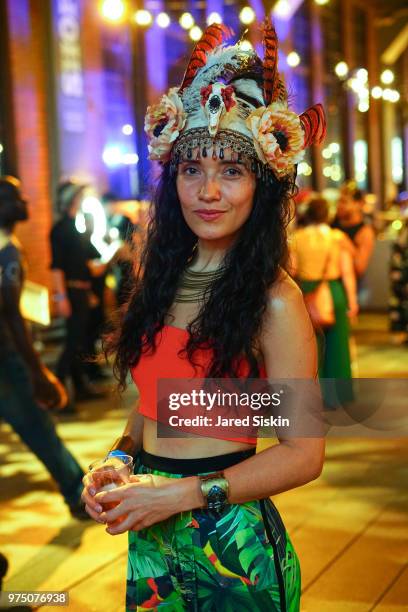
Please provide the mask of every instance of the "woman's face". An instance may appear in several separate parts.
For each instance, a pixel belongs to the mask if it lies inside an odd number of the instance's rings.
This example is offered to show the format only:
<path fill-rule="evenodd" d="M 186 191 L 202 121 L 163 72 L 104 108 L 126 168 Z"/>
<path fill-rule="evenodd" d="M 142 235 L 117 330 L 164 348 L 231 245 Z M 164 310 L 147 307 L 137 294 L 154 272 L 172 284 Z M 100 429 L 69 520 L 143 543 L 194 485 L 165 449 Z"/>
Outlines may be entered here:
<path fill-rule="evenodd" d="M 231 149 L 225 149 L 224 159 L 212 159 L 211 152 L 208 157 L 197 160 L 185 160 L 181 161 L 178 167 L 177 182 L 177 190 L 184 218 L 189 227 L 201 240 L 214 241 L 227 245 L 233 242 L 251 213 L 256 185 L 256 179 L 249 167 L 248 162 L 231 161 Z M 193 151 L 193 159 L 196 157 L 197 151 Z"/>

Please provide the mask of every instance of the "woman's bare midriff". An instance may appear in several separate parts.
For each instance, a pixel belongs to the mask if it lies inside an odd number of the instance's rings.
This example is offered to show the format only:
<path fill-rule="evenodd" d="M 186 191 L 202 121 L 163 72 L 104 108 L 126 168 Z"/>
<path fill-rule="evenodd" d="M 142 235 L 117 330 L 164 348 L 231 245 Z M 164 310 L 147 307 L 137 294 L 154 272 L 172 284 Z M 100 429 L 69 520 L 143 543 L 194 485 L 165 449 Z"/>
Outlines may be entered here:
<path fill-rule="evenodd" d="M 157 422 L 144 416 L 143 443 L 143 447 L 145 451 L 151 454 L 172 458 L 190 459 L 216 456 L 251 449 L 255 446 L 251 444 L 198 436 L 182 438 L 162 438 L 157 436 Z"/>

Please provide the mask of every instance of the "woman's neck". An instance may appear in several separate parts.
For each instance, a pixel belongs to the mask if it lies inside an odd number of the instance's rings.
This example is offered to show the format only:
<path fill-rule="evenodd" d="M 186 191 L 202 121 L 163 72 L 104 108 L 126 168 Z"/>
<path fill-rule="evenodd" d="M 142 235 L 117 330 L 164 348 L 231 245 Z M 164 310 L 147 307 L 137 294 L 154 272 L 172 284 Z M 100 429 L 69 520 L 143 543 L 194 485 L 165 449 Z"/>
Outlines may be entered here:
<path fill-rule="evenodd" d="M 230 245 L 230 241 L 217 241 L 217 245 L 212 241 L 208 241 L 199 239 L 194 258 L 189 269 L 196 271 L 211 271 L 219 269 L 222 266 L 225 255 Z"/>

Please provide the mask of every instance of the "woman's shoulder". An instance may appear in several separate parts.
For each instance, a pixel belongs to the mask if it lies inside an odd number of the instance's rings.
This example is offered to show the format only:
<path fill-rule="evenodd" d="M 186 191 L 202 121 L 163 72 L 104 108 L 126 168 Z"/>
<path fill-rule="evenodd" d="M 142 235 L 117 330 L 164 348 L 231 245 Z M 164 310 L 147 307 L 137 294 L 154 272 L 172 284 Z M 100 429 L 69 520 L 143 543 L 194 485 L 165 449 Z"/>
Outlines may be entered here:
<path fill-rule="evenodd" d="M 302 292 L 298 285 L 285 270 L 280 269 L 278 277 L 268 292 L 268 297 L 265 321 L 267 328 L 272 324 L 275 330 L 277 322 L 282 329 L 295 325 L 301 320 L 307 320 L 308 316 L 306 311 Z"/>
<path fill-rule="evenodd" d="M 305 306 L 302 292 L 294 280 L 282 269 L 276 281 L 269 290 L 268 303 L 263 322 L 260 345 L 267 368 L 272 374 L 284 376 L 292 376 L 296 375 L 308 377 L 310 373 L 315 371 L 315 345 L 314 332 Z"/>
<path fill-rule="evenodd" d="M 269 289 L 268 294 L 269 298 L 268 303 L 273 308 L 275 304 L 279 304 L 279 301 L 286 302 L 295 300 L 299 300 L 303 301 L 302 293 L 298 285 L 285 269 L 280 268 L 277 278 L 273 284 Z"/>

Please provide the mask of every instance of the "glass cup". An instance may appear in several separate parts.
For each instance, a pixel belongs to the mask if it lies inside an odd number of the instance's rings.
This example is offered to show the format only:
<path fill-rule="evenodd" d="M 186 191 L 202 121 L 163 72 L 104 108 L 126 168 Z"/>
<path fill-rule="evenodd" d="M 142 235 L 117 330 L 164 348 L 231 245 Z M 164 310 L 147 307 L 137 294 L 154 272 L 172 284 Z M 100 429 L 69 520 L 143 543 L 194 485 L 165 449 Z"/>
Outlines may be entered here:
<path fill-rule="evenodd" d="M 129 482 L 129 478 L 133 471 L 133 458 L 129 455 L 120 455 L 122 456 L 111 457 L 95 461 L 90 464 L 89 469 L 92 475 L 93 484 L 97 492 L 112 490 Z M 107 511 L 117 506 L 119 502 L 108 502 L 102 504 L 103 510 Z M 123 521 L 127 517 L 123 516 L 116 520 L 113 524 L 117 524 Z"/>

